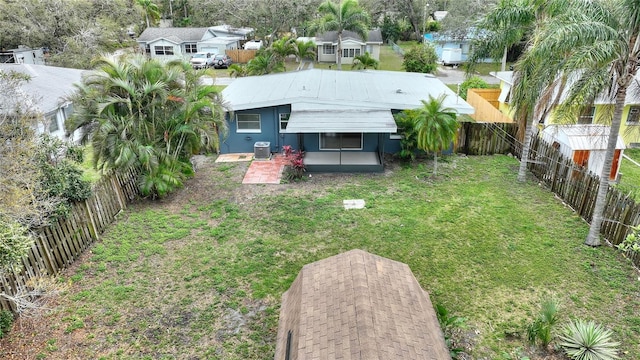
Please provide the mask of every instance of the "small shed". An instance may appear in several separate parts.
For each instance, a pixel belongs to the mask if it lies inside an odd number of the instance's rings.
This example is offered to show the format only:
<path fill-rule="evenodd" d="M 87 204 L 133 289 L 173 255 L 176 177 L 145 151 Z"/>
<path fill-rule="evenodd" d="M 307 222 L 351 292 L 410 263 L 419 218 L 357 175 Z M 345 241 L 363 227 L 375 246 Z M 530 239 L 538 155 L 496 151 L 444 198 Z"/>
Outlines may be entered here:
<path fill-rule="evenodd" d="M 332 359 L 370 360 L 397 359 L 451 359 L 440 327 L 428 293 L 423 290 L 406 264 L 371 254 L 361 250 L 352 250 L 304 266 L 288 291 L 283 293 L 276 347 L 275 360 Z"/>
<path fill-rule="evenodd" d="M 604 165 L 605 156 L 610 130 L 610 126 L 591 124 L 575 124 L 571 125 L 549 125 L 544 128 L 542 132 L 542 139 L 558 149 L 565 156 L 572 159 L 577 165 L 585 167 L 595 174 L 600 175 Z M 625 148 L 624 142 L 622 138 L 618 136 L 615 153 L 609 176 L 610 181 L 615 181 L 618 175 L 620 162 Z"/>

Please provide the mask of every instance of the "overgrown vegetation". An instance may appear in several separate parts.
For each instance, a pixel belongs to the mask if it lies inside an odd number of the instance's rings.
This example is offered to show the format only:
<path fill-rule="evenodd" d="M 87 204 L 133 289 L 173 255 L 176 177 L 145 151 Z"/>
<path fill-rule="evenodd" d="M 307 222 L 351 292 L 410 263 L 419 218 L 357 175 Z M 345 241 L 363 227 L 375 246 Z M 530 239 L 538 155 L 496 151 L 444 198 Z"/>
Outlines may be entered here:
<path fill-rule="evenodd" d="M 438 57 L 434 47 L 429 44 L 421 44 L 410 48 L 404 55 L 403 68 L 408 72 L 428 73 L 433 74 L 437 71 L 437 63 Z"/>
<path fill-rule="evenodd" d="M 637 296 L 637 272 L 615 249 L 586 247 L 581 244 L 588 228 L 582 219 L 534 182 L 514 186 L 518 161 L 508 156 L 471 157 L 451 156 L 443 158 L 438 179 L 427 178 L 432 164 L 401 166 L 391 163 L 386 174 L 338 175 L 315 175 L 306 182 L 283 185 L 241 185 L 246 163 L 208 165 L 200 168 L 195 179 L 177 193 L 160 202 L 144 202 L 128 207 L 102 236 L 84 262 L 68 275 L 75 283 L 70 291 L 59 298 L 60 307 L 39 321 L 38 334 L 57 340 L 55 350 L 33 349 L 34 353 L 45 352 L 52 358 L 145 358 L 199 357 L 213 359 L 265 359 L 273 356 L 281 294 L 288 289 L 304 264 L 356 248 L 407 263 L 434 304 L 445 304 L 450 314 L 466 318 L 461 340 L 471 345 L 466 357 L 496 359 L 506 354 L 529 356 L 526 337 L 512 335 L 533 318 L 543 294 L 557 294 L 566 318 L 587 317 L 610 328 L 627 359 L 640 358 L 640 300 Z M 344 199 L 365 199 L 366 209 L 345 211 L 341 206 Z M 12 337 L 0 346 L 22 346 L 21 337 Z"/>
<path fill-rule="evenodd" d="M 10 329 L 14 319 L 13 315 L 10 311 L 6 310 L 0 310 L 0 338 L 2 338 L 8 333 Z"/>
<path fill-rule="evenodd" d="M 468 77 L 460 86 L 459 91 L 459 96 L 466 100 L 467 96 L 468 89 L 485 89 L 490 87 L 486 81 L 479 77 L 475 76 Z"/>

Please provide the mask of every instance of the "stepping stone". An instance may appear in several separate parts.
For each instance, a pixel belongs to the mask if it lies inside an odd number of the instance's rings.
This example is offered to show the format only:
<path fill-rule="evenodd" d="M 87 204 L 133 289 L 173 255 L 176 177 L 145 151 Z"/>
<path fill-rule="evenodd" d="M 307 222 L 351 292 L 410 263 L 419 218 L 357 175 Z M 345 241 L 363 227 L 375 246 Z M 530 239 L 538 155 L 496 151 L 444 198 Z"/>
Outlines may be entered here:
<path fill-rule="evenodd" d="M 365 206 L 365 201 L 362 199 L 353 199 L 349 200 L 343 200 L 343 205 L 345 209 L 363 209 Z"/>

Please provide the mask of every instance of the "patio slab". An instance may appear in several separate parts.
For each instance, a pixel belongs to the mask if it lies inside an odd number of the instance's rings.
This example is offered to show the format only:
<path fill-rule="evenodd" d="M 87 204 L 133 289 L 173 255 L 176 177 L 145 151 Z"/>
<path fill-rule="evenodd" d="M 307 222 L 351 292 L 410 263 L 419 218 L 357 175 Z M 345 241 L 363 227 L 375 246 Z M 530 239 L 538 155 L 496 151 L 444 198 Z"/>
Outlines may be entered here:
<path fill-rule="evenodd" d="M 242 184 L 279 184 L 281 180 L 282 174 L 286 161 L 282 155 L 276 154 L 269 160 L 252 161 L 245 175 Z"/>

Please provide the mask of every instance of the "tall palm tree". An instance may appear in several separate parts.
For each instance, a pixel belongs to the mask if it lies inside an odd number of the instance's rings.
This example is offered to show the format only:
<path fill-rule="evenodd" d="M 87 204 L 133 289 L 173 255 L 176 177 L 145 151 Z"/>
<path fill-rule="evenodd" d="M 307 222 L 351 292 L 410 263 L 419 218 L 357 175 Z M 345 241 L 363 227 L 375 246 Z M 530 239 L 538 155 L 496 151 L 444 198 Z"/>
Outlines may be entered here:
<path fill-rule="evenodd" d="M 360 35 L 362 39 L 366 39 L 368 34 L 369 16 L 366 11 L 360 7 L 357 0 L 344 0 L 339 5 L 327 0 L 319 6 L 318 11 L 324 16 L 314 23 L 312 27 L 316 32 L 337 31 L 338 38 L 337 51 L 337 69 L 341 70 L 343 48 L 342 47 L 342 35 L 345 30 L 352 31 Z"/>
<path fill-rule="evenodd" d="M 146 195 L 161 196 L 181 185 L 185 177 L 192 173 L 190 157 L 201 150 L 217 151 L 219 135 L 226 131 L 223 102 L 215 86 L 203 85 L 201 79 L 205 74 L 205 70 L 195 70 L 185 61 L 165 63 L 142 56 L 135 56 L 119 61 L 103 58 L 96 63 L 96 70 L 79 84 L 74 100 L 78 113 L 66 123 L 68 130 L 85 129 L 94 151 L 94 166 L 105 173 L 133 167 L 140 169 L 139 189 Z"/>
<path fill-rule="evenodd" d="M 161 14 L 160 10 L 157 4 L 156 4 L 151 0 L 136 0 L 136 3 L 141 6 L 145 13 L 146 25 L 148 27 L 155 25 L 160 18 Z"/>
<path fill-rule="evenodd" d="M 618 0 L 614 2 L 597 1 L 591 2 L 574 1 L 572 13 L 553 18 L 541 31 L 539 43 L 532 50 L 529 56 L 539 60 L 549 55 L 544 62 L 548 75 L 555 76 L 555 83 L 567 87 L 567 97 L 562 101 L 561 108 L 590 105 L 596 97 L 603 97 L 614 104 L 611 116 L 611 124 L 604 165 L 601 172 L 599 188 L 588 235 L 585 241 L 586 245 L 597 246 L 601 243 L 599 237 L 609 183 L 609 176 L 620 128 L 627 90 L 637 74 L 640 56 L 640 3 L 636 0 Z"/>
<path fill-rule="evenodd" d="M 430 95 L 428 101 L 421 100 L 423 107 L 419 109 L 415 125 L 417 136 L 417 147 L 422 150 L 434 153 L 434 175 L 437 175 L 437 153 L 448 148 L 455 139 L 457 135 L 459 124 L 456 119 L 457 115 L 454 109 L 443 106 L 446 95 L 443 94 L 436 98 Z"/>
<path fill-rule="evenodd" d="M 354 57 L 354 61 L 352 65 L 353 70 L 354 69 L 364 69 L 371 68 L 378 69 L 379 64 L 378 60 L 374 59 L 368 52 L 365 52 L 364 54 Z"/>

